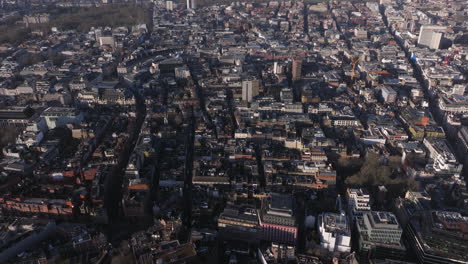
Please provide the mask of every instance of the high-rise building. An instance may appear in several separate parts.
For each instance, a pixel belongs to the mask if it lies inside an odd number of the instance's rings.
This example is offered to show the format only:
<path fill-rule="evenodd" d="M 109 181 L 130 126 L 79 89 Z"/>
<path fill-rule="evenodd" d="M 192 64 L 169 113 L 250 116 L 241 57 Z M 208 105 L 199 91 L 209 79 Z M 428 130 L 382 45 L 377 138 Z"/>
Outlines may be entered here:
<path fill-rule="evenodd" d="M 294 59 L 292 63 L 292 80 L 299 80 L 301 79 L 302 69 L 302 60 L 300 59 Z"/>
<path fill-rule="evenodd" d="M 259 93 L 259 81 L 254 79 L 252 80 L 243 80 L 242 83 L 242 99 L 243 101 L 252 102 L 253 97 L 257 96 Z"/>
<path fill-rule="evenodd" d="M 382 92 L 382 96 L 386 104 L 387 103 L 394 103 L 396 100 L 397 96 L 397 92 L 394 89 L 390 88 L 392 87 L 384 86 L 381 91 Z"/>
<path fill-rule="evenodd" d="M 433 32 L 432 35 L 430 44 L 428 45 L 430 49 L 439 49 L 440 44 L 443 34 L 442 32 Z"/>
<path fill-rule="evenodd" d="M 196 9 L 196 4 L 197 6 L 196 0 L 186 0 L 187 9 L 192 9 L 190 10 Z"/>
<path fill-rule="evenodd" d="M 95 29 L 94 32 L 95 35 L 95 39 L 98 43 L 100 40 L 101 35 L 102 37 L 102 30 L 100 29 Z"/>
<path fill-rule="evenodd" d="M 171 11 L 172 11 L 174 6 L 173 5 L 173 1 L 166 1 L 166 10 Z"/>
<path fill-rule="evenodd" d="M 442 26 L 424 25 L 425 26 L 421 26 L 421 27 L 418 39 L 418 44 L 424 46 L 428 47 L 431 49 L 438 49 L 443 35 L 446 31 L 446 27 Z"/>

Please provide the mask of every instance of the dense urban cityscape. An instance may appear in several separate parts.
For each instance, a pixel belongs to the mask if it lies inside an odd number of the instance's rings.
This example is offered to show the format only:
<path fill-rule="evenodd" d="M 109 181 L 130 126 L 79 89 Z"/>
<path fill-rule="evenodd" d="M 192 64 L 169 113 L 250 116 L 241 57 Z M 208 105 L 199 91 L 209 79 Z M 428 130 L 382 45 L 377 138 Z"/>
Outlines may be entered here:
<path fill-rule="evenodd" d="M 0 0 L 0 263 L 38 264 L 57 263 L 230 263 L 364 263 L 387 264 L 424 263 L 468 263 L 468 89 L 468 3 L 464 0 L 331 0 L 257 1 L 153 0 L 127 1 L 91 0 Z"/>

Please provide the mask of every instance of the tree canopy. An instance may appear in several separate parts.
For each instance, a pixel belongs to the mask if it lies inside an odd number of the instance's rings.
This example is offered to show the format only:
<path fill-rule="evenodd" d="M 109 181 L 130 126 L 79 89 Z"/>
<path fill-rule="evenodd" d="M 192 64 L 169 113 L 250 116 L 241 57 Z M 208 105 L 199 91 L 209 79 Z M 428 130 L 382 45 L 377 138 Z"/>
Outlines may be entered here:
<path fill-rule="evenodd" d="M 400 156 L 392 156 L 388 159 L 379 155 L 375 153 L 369 153 L 366 157 L 363 164 L 358 173 L 355 174 L 350 177 L 346 178 L 345 183 L 348 185 L 362 185 L 369 186 L 384 185 L 388 184 L 395 183 L 395 174 L 401 167 Z"/>

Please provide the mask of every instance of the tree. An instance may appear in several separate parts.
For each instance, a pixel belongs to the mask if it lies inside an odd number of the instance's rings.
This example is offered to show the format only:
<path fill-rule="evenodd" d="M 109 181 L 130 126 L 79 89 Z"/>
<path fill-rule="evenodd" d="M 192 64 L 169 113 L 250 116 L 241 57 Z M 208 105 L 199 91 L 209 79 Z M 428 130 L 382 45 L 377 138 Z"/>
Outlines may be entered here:
<path fill-rule="evenodd" d="M 17 138 L 18 133 L 14 128 L 8 127 L 6 127 L 0 130 L 0 147 L 2 147 L 15 142 L 16 136 Z"/>
<path fill-rule="evenodd" d="M 346 179 L 345 183 L 349 185 L 363 185 L 368 187 L 388 184 L 397 183 L 397 180 L 393 180 L 391 176 L 398 172 L 401 167 L 400 156 L 393 156 L 389 158 L 382 157 L 375 153 L 369 153 L 366 157 L 364 163 L 359 172 Z"/>

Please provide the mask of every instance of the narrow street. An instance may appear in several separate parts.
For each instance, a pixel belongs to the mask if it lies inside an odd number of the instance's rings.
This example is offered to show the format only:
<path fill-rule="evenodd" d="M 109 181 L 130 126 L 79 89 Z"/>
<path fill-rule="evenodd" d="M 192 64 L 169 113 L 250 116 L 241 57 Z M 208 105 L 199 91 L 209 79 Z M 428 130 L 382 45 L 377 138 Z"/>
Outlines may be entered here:
<path fill-rule="evenodd" d="M 134 94 L 136 101 L 136 120 L 134 128 L 128 139 L 124 149 L 121 154 L 118 163 L 114 167 L 111 174 L 106 179 L 105 186 L 104 205 L 107 212 L 109 224 L 111 225 L 121 220 L 122 215 L 121 208 L 121 204 L 123 192 L 123 179 L 130 156 L 137 142 L 146 113 L 146 107 L 144 99 L 137 91 L 137 89 L 128 88 Z"/>
<path fill-rule="evenodd" d="M 432 115 L 438 126 L 442 127 L 447 132 L 447 128 L 444 123 L 444 118 L 440 116 L 438 109 L 437 102 L 438 104 L 437 96 L 431 96 L 431 92 L 428 90 L 428 86 L 426 85 L 425 80 L 423 74 L 420 69 L 416 66 L 416 62 L 411 59 L 411 55 L 410 51 L 406 48 L 404 46 L 400 41 L 396 41 L 401 49 L 404 51 L 407 58 L 412 67 L 414 72 L 413 74 L 422 88 L 424 92 L 424 96 L 429 105 L 428 109 Z M 391 29 L 385 14 L 385 7 L 382 7 L 380 11 L 384 22 L 388 30 L 395 40 L 397 40 L 395 33 Z M 449 144 L 452 149 L 456 149 L 455 145 L 456 143 L 454 137 L 447 136 L 446 138 Z M 466 172 L 466 168 L 464 168 L 465 174 L 466 179 L 468 176 Z M 400 4 L 400 8 L 404 7 Z M 459 159 L 464 157 L 458 157 Z"/>

